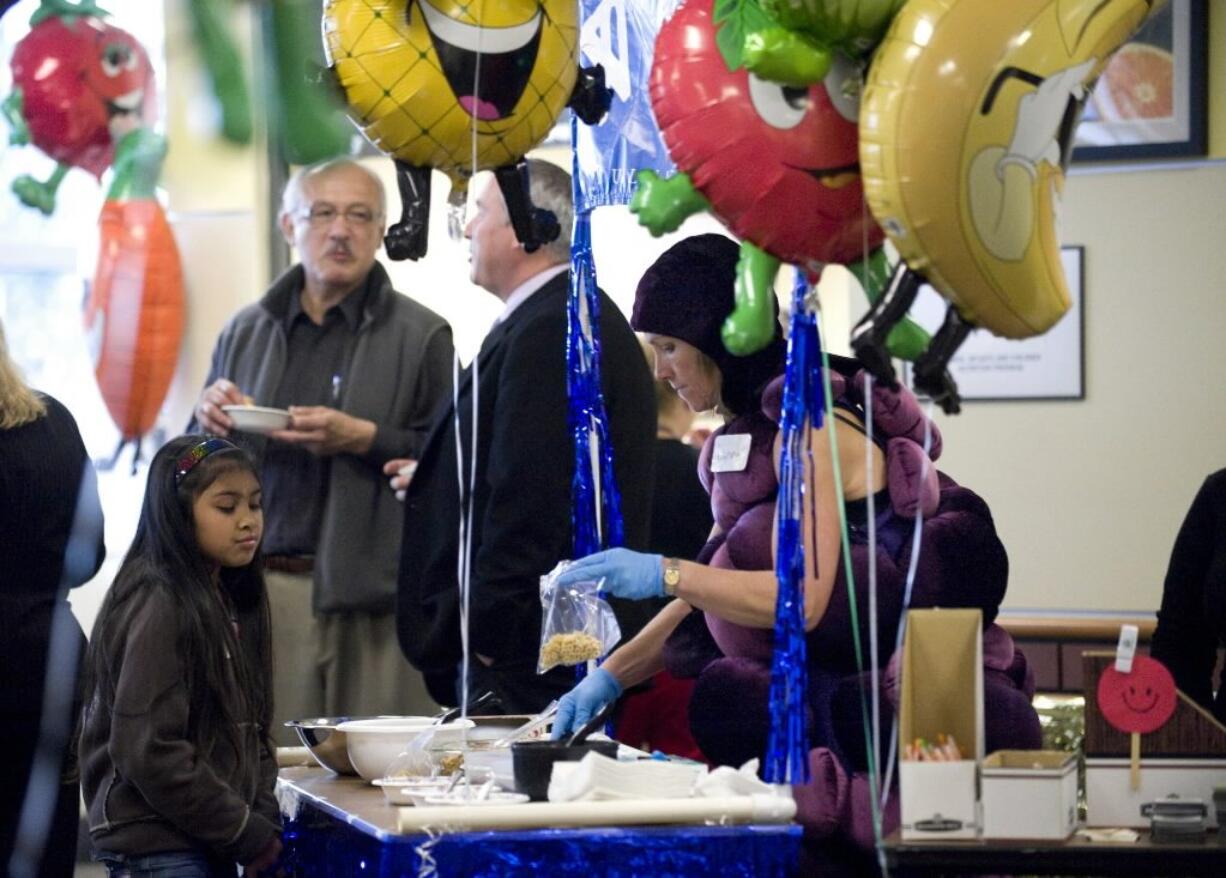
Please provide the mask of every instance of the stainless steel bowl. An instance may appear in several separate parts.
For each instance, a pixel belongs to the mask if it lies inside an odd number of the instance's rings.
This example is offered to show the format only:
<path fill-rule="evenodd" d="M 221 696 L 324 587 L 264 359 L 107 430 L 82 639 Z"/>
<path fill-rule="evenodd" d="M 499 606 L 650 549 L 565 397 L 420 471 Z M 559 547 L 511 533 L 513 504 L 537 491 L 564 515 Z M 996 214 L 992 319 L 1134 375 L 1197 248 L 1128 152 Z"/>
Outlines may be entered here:
<path fill-rule="evenodd" d="M 346 717 L 312 718 L 285 722 L 286 726 L 294 729 L 302 743 L 321 766 L 338 774 L 355 776 L 358 774 L 349 758 L 345 733 L 337 730 L 336 725 L 359 717 Z"/>

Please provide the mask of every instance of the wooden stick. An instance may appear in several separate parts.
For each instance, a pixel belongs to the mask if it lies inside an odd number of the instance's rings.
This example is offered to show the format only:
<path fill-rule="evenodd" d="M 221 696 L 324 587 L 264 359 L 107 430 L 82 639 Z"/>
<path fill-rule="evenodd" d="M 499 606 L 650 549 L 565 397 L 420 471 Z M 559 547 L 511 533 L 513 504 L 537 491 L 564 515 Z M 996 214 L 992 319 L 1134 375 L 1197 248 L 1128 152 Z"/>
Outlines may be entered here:
<path fill-rule="evenodd" d="M 1130 789 L 1134 791 L 1138 790 L 1140 786 L 1140 733 L 1134 732 L 1130 734 Z"/>

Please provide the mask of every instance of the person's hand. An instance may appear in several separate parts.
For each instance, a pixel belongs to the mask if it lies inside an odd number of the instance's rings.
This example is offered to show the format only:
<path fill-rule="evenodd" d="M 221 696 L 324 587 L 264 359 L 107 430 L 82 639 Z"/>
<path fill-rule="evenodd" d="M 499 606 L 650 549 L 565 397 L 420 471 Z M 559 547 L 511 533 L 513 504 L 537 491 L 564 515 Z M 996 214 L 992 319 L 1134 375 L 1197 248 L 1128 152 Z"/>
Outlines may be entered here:
<path fill-rule="evenodd" d="M 569 692 L 560 699 L 557 713 L 552 726 L 551 739 L 557 740 L 573 734 L 581 728 L 602 709 L 621 695 L 623 687 L 610 672 L 603 668 L 597 668 Z"/>
<path fill-rule="evenodd" d="M 557 587 L 566 586 L 578 582 L 604 580 L 601 592 L 617 597 L 635 600 L 664 596 L 662 569 L 662 555 L 641 553 L 622 548 L 615 548 L 587 556 L 572 563 L 555 580 Z"/>
<path fill-rule="evenodd" d="M 274 865 L 282 852 L 283 846 L 280 836 L 274 836 L 256 856 L 244 869 L 244 878 L 256 878 L 260 873 Z"/>
<path fill-rule="evenodd" d="M 233 427 L 233 421 L 222 409 L 222 405 L 248 405 L 252 403 L 232 381 L 221 377 L 203 391 L 195 410 L 196 419 L 205 432 L 226 438 Z"/>
<path fill-rule="evenodd" d="M 403 501 L 406 495 L 407 488 L 417 467 L 417 461 L 412 459 L 405 458 L 389 460 L 383 467 L 383 473 L 389 477 L 389 484 L 397 499 Z"/>
<path fill-rule="evenodd" d="M 371 448 L 376 430 L 374 422 L 352 416 L 336 409 L 322 406 L 291 406 L 289 410 L 291 417 L 290 428 L 269 433 L 271 439 L 297 445 L 318 456 L 328 456 L 340 453 L 363 454 Z"/>

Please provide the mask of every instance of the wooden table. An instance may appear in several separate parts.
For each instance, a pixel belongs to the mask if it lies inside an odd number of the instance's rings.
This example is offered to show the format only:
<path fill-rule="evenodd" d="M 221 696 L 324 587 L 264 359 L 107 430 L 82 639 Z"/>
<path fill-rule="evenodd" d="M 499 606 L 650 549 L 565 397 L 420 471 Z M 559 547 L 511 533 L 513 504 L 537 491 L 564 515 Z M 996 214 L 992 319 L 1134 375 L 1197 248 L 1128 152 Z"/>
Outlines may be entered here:
<path fill-rule="evenodd" d="M 1203 843 L 1154 843 L 1146 830 L 1139 830 L 1141 837 L 1134 843 L 1091 842 L 1075 836 L 1063 842 L 985 840 L 973 841 L 902 841 L 897 831 L 885 840 L 886 860 L 893 874 L 905 876 L 922 875 L 979 874 L 1058 875 L 1184 875 L 1226 876 L 1226 844 L 1220 844 L 1218 834 L 1211 831 Z"/>
<path fill-rule="evenodd" d="M 706 878 L 795 875 L 801 832 L 796 825 L 624 827 L 514 831 L 457 832 L 439 835 L 400 835 L 397 831 L 397 809 L 388 805 L 381 791 L 358 778 L 338 776 L 319 768 L 294 767 L 281 769 L 278 796 L 286 822 L 282 863 L 290 876 L 348 875 L 377 876 L 429 875 L 441 878 L 477 876 L 582 876 L 700 876 Z"/>

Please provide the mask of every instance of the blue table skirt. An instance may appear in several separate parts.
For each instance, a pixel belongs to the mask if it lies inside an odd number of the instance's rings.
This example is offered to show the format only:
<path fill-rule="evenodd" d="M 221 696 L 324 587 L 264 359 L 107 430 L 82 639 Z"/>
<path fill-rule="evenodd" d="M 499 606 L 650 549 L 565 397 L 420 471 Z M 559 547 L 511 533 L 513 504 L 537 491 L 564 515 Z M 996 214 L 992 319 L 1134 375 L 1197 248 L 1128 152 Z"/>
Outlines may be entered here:
<path fill-rule="evenodd" d="M 545 878 L 616 876 L 676 876 L 765 878 L 796 875 L 801 829 L 794 825 L 572 829 L 453 833 L 433 838 L 424 835 L 376 837 L 305 801 L 294 819 L 286 821 L 282 865 L 293 876 L 437 876 L 441 878 L 475 878 L 481 876 L 538 876 Z"/>

